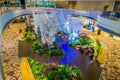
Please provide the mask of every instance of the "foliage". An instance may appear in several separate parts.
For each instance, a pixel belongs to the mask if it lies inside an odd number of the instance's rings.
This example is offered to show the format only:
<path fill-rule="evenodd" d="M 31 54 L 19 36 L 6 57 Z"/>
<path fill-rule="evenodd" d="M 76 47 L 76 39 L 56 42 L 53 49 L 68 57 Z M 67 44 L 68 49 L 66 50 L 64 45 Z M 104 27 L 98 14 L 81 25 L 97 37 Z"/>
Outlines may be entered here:
<path fill-rule="evenodd" d="M 29 41 L 34 41 L 38 39 L 39 38 L 41 38 L 41 34 L 37 35 L 34 33 L 30 32 L 26 32 L 24 38 L 24 40 Z"/>
<path fill-rule="evenodd" d="M 42 48 L 43 44 L 39 42 L 34 42 L 32 46 L 32 50 L 37 53 L 40 54 L 42 54 L 43 50 Z"/>
<path fill-rule="evenodd" d="M 81 37 L 75 41 L 73 41 L 75 42 L 71 44 L 69 41 L 69 45 L 73 46 L 80 45 L 89 45 L 90 44 L 90 40 L 88 40 L 88 39 L 84 37 Z"/>
<path fill-rule="evenodd" d="M 40 64 L 36 61 L 30 58 L 28 58 L 29 63 L 33 73 L 36 79 L 37 80 L 84 80 L 82 73 L 77 67 L 68 65 L 58 65 L 54 63 L 46 64 L 47 63 L 41 64 Z"/>
<path fill-rule="evenodd" d="M 37 53 L 40 54 L 44 51 L 48 52 L 46 53 L 52 56 L 60 56 L 65 55 L 65 53 L 59 45 L 55 44 L 50 45 L 44 44 L 40 42 L 34 42 L 32 46 L 32 50 Z"/>
<path fill-rule="evenodd" d="M 37 37 L 35 33 L 30 32 L 26 32 L 24 38 L 24 40 L 29 41 L 33 41 L 37 39 Z"/>
<path fill-rule="evenodd" d="M 89 45 L 90 42 L 91 41 L 86 38 L 80 38 L 79 41 L 81 45 Z"/>
<path fill-rule="evenodd" d="M 65 53 L 60 46 L 59 46 L 55 44 L 51 45 L 48 45 L 48 46 L 47 50 L 48 48 L 48 54 L 52 56 L 60 56 L 65 55 Z"/>
<path fill-rule="evenodd" d="M 101 46 L 99 42 L 96 40 L 94 39 L 90 41 L 90 46 L 93 47 L 96 52 L 99 53 L 100 49 L 100 45 Z"/>
<path fill-rule="evenodd" d="M 35 37 L 40 38 L 41 38 L 41 34 L 39 34 Z"/>
<path fill-rule="evenodd" d="M 87 45 L 91 47 L 92 47 L 98 54 L 100 50 L 100 46 L 101 46 L 99 41 L 94 39 L 91 37 L 89 37 L 85 35 L 84 35 L 79 38 L 79 39 L 74 42 L 74 43 L 68 45 L 74 46 L 79 45 L 83 46 L 86 45 Z"/>

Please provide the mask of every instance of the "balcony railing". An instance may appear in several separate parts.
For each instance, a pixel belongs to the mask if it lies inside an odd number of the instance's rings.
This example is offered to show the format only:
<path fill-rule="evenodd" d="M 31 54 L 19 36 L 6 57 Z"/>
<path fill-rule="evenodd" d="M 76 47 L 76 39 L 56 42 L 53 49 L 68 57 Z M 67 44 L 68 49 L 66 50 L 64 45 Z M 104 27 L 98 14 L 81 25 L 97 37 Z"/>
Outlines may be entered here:
<path fill-rule="evenodd" d="M 6 4 L 0 3 L 0 15 L 5 14 L 3 13 L 9 12 L 15 10 L 20 10 L 21 9 L 21 5 L 13 3 L 10 3 Z M 35 6 L 36 8 L 37 9 L 38 9 L 46 7 L 48 8 L 48 7 L 52 8 L 56 8 L 55 7 L 56 4 L 52 5 L 54 4 L 48 5 L 46 5 L 48 4 L 44 2 L 44 5 L 40 6 L 42 5 L 37 5 L 37 8 L 35 4 L 29 5 L 26 4 L 26 9 L 34 9 Z M 49 3 L 50 3 L 50 2 L 49 1 Z"/>
<path fill-rule="evenodd" d="M 120 12 L 107 11 L 103 11 L 103 13 L 101 15 L 102 17 L 114 20 L 119 21 L 120 21 Z"/>

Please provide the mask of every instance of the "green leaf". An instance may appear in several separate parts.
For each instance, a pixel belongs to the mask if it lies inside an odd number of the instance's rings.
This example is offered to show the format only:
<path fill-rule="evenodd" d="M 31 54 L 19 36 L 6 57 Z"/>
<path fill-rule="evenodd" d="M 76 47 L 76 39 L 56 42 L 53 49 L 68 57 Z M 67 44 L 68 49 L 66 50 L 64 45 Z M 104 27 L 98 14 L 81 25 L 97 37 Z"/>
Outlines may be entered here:
<path fill-rule="evenodd" d="M 36 80 L 42 80 L 43 76 L 40 76 L 40 75 L 36 77 Z"/>
<path fill-rule="evenodd" d="M 48 76 L 45 76 L 49 79 L 47 80 L 52 80 L 56 78 L 59 74 L 59 72 L 57 71 L 50 71 L 48 74 Z"/>
<path fill-rule="evenodd" d="M 36 80 L 43 80 L 41 79 L 46 80 L 58 80 L 56 79 L 63 80 L 67 80 L 69 76 L 69 79 L 72 80 L 84 80 L 82 73 L 78 68 L 74 66 L 64 65 L 58 65 L 56 68 L 55 65 L 51 65 L 50 63 L 48 64 L 45 63 L 40 65 L 38 62 L 30 58 L 28 58 L 29 63 L 32 71 L 35 76 Z"/>
<path fill-rule="evenodd" d="M 37 53 L 40 54 L 43 52 L 42 48 L 43 44 L 38 42 L 34 42 L 32 46 L 32 50 Z"/>
<path fill-rule="evenodd" d="M 66 76 L 64 75 L 60 75 L 60 80 L 67 80 Z"/>
<path fill-rule="evenodd" d="M 62 68 L 58 68 L 58 72 L 62 72 Z"/>

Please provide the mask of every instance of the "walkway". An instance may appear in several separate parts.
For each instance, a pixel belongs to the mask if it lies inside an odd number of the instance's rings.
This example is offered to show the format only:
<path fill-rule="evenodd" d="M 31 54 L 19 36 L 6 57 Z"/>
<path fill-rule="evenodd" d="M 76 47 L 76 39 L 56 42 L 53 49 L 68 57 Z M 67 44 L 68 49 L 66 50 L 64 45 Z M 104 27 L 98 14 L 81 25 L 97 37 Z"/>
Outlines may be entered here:
<path fill-rule="evenodd" d="M 5 80 L 15 80 L 15 78 L 11 76 L 14 76 L 18 78 L 18 80 L 22 80 L 20 68 L 20 63 L 18 57 L 18 37 L 19 29 L 22 25 L 23 27 L 23 24 L 10 24 L 10 27 L 5 30 L 2 42 L 2 58 L 3 62 L 2 60 L 3 64 L 3 68 L 4 72 Z"/>

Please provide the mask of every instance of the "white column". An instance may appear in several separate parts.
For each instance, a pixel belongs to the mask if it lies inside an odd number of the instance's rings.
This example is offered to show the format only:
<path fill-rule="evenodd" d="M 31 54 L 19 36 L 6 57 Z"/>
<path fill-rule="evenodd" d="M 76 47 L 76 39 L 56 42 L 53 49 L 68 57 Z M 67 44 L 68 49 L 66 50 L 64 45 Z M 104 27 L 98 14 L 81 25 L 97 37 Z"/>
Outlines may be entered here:
<path fill-rule="evenodd" d="M 28 26 L 31 26 L 30 17 L 28 14 L 26 17 L 27 18 L 27 22 Z"/>

